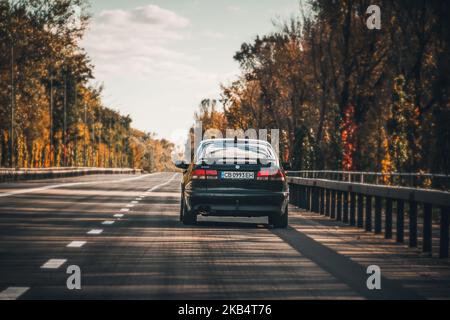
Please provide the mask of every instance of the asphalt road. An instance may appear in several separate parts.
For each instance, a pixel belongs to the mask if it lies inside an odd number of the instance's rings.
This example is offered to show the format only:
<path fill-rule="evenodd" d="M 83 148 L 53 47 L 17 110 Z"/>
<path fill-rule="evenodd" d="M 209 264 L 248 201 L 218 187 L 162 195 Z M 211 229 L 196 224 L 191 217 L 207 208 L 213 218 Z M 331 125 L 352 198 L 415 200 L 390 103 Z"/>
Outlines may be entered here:
<path fill-rule="evenodd" d="M 184 226 L 179 221 L 179 189 L 181 174 L 158 173 L 144 176 L 113 175 L 94 176 L 0 184 L 0 299 L 309 299 L 422 298 L 425 291 L 410 282 L 416 278 L 393 273 L 382 276 L 382 290 L 369 290 L 366 285 L 368 258 L 372 257 L 381 264 L 385 259 L 375 253 L 363 261 L 345 254 L 334 247 L 343 236 L 336 236 L 325 222 L 316 222 L 291 209 L 290 227 L 286 230 L 272 229 L 265 218 L 200 218 L 197 226 Z M 430 297 L 450 298 L 449 281 L 438 275 L 425 281 L 429 288 L 440 288 L 438 294 Z M 81 273 L 81 290 L 69 290 L 66 285 L 68 266 L 79 266 Z M 347 247 L 358 247 L 347 240 Z M 447 267 L 439 265 L 439 271 Z"/>

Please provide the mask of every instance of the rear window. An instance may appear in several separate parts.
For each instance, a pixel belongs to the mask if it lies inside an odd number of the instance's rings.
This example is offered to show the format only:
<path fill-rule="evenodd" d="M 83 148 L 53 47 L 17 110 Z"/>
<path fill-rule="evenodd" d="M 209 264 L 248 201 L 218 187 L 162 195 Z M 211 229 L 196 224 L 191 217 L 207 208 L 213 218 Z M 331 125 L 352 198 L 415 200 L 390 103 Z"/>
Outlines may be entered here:
<path fill-rule="evenodd" d="M 271 162 L 276 162 L 276 157 L 274 151 L 270 145 L 251 142 L 246 143 L 242 142 L 235 143 L 232 141 L 218 141 L 216 142 L 210 142 L 203 145 L 197 156 L 198 162 L 217 163 L 256 163 L 260 162 L 264 163 Z"/>

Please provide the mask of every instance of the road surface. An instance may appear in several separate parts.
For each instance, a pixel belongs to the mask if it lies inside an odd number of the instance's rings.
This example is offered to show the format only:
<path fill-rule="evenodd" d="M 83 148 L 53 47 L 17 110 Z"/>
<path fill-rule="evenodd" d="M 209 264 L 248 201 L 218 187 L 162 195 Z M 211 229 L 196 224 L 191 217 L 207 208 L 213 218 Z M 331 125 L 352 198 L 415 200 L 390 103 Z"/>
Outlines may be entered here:
<path fill-rule="evenodd" d="M 266 218 L 200 218 L 197 226 L 184 226 L 179 221 L 180 173 L 157 173 L 146 175 L 106 175 L 0 184 L 0 299 L 393 299 L 450 298 L 450 262 L 421 256 L 418 252 L 314 214 L 291 207 L 290 226 L 287 230 L 274 229 L 269 226 Z M 369 265 L 378 265 L 381 269 L 381 290 L 368 290 L 366 283 L 368 276 L 366 270 Z M 81 290 L 68 290 L 66 283 L 68 266 L 79 266 L 81 273 Z"/>

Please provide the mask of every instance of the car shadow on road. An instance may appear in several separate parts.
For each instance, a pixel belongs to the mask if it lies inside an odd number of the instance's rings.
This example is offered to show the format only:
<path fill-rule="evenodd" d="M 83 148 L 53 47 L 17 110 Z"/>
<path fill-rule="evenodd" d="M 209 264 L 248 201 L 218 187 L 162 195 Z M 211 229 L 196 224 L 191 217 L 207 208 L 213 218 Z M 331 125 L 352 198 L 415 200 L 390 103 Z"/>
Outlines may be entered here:
<path fill-rule="evenodd" d="M 366 282 L 369 275 L 366 271 L 367 266 L 362 265 L 318 242 L 292 227 L 286 229 L 271 229 L 270 231 L 305 257 L 309 259 L 322 269 L 330 274 L 343 283 L 347 285 L 358 294 L 367 299 L 424 299 L 419 294 L 406 288 L 398 281 L 386 278 L 381 276 L 381 290 L 368 290 Z"/>
<path fill-rule="evenodd" d="M 198 221 L 196 225 L 187 227 L 198 227 L 202 228 L 203 227 L 225 229 L 223 228 L 232 229 L 267 229 L 271 228 L 271 226 L 267 224 L 258 223 L 246 222 L 241 222 L 221 221 Z"/>

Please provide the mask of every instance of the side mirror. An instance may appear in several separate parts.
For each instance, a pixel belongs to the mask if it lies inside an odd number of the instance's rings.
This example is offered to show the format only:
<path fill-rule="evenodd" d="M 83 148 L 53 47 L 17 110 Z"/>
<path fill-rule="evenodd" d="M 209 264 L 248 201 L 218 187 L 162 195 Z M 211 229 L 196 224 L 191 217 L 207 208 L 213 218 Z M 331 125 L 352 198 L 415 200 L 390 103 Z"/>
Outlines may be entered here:
<path fill-rule="evenodd" d="M 282 166 L 285 171 L 291 170 L 292 168 L 290 163 L 288 162 L 284 162 L 286 163 L 282 163 Z"/>
<path fill-rule="evenodd" d="M 175 163 L 175 165 L 177 168 L 185 170 L 188 169 L 189 166 L 190 165 L 181 160 L 176 160 Z"/>

